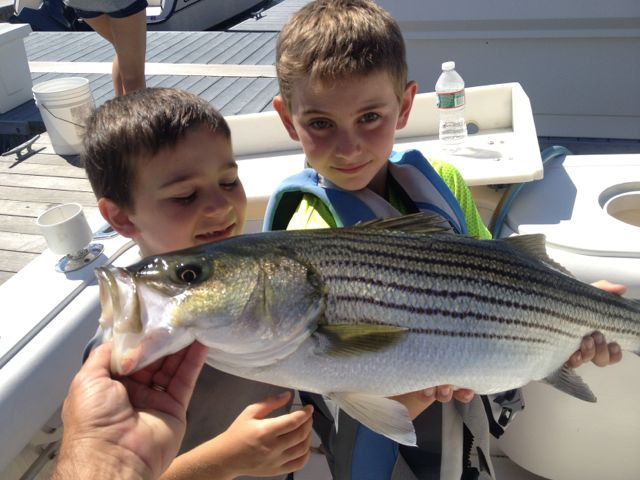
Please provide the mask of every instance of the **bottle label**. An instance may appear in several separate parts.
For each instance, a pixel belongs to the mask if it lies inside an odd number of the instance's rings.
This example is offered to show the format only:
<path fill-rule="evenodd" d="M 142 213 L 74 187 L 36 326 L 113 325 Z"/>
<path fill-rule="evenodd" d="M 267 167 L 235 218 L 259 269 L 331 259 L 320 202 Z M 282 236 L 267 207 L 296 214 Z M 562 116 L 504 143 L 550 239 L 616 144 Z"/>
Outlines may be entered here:
<path fill-rule="evenodd" d="M 465 91 L 463 90 L 454 92 L 442 93 L 437 94 L 437 108 L 442 109 L 448 109 L 460 107 L 465 105 Z"/>

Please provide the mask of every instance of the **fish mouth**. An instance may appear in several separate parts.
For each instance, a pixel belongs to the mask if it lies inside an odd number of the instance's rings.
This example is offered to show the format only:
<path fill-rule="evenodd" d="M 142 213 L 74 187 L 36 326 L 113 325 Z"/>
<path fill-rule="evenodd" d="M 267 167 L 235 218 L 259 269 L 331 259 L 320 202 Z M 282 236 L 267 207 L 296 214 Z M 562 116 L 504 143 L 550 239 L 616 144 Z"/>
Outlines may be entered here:
<path fill-rule="evenodd" d="M 140 308 L 135 281 L 120 268 L 108 267 L 100 267 L 95 270 L 99 285 L 99 297 L 102 309 L 100 323 L 103 328 L 112 328 L 116 331 L 138 333 L 142 332 L 142 324 L 140 316 Z"/>
<path fill-rule="evenodd" d="M 113 340 L 113 347 L 111 363 L 112 373 L 125 374 L 134 370 L 138 366 L 140 354 L 137 348 L 143 334 L 143 328 L 140 313 L 140 308 L 135 281 L 120 268 L 112 267 L 100 267 L 95 270 L 99 285 L 99 298 L 102 312 L 99 322 L 103 330 L 103 341 Z"/>
<path fill-rule="evenodd" d="M 113 373 L 119 375 L 128 375 L 148 365 L 154 361 L 191 343 L 196 338 L 187 330 L 178 334 L 165 321 L 160 311 L 155 310 L 149 311 L 150 306 L 144 296 L 152 295 L 152 289 L 145 287 L 144 278 L 139 285 L 134 274 L 123 268 L 108 266 L 96 268 L 96 274 L 100 290 L 99 295 L 102 311 L 100 322 L 103 332 L 103 341 L 112 341 L 113 345 L 110 368 Z"/>
<path fill-rule="evenodd" d="M 101 307 L 101 316 L 99 320 L 100 324 L 104 331 L 110 330 L 113 326 L 114 317 L 113 306 L 113 298 L 117 296 L 117 286 L 112 274 L 108 270 L 103 267 L 95 269 L 95 273 L 98 280 L 99 288 L 99 299 Z"/>

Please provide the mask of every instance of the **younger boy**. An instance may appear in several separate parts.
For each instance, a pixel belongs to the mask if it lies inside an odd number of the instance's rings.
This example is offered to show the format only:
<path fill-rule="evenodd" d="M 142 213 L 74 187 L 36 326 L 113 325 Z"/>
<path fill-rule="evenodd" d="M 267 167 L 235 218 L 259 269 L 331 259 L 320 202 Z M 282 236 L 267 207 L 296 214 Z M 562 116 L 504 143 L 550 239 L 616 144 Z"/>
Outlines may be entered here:
<path fill-rule="evenodd" d="M 223 117 L 205 101 L 187 92 L 161 88 L 141 90 L 109 101 L 95 111 L 88 121 L 84 142 L 83 161 L 102 215 L 119 234 L 136 240 L 142 256 L 154 255 L 223 239 L 241 233 L 245 219 L 246 197 L 232 153 L 229 127 Z M 187 430 L 181 451 L 187 451 L 173 462 L 163 478 L 205 478 L 228 479 L 244 475 L 285 477 L 287 473 L 301 468 L 308 460 L 311 410 L 306 409 L 270 418 L 264 418 L 289 404 L 290 394 L 277 387 L 246 380 L 219 371 L 205 365 L 196 387 L 187 415 Z"/>
<path fill-rule="evenodd" d="M 368 0 L 317 0 L 306 5 L 287 22 L 279 37 L 276 54 L 276 64 L 280 93 L 274 100 L 274 106 L 291 138 L 301 142 L 310 169 L 285 181 L 269 200 L 264 229 L 299 229 L 349 226 L 360 221 L 422 211 L 437 213 L 447 220 L 455 232 L 483 239 L 491 238 L 478 213 L 468 189 L 458 171 L 444 162 L 428 161 L 417 151 L 392 153 L 395 131 L 406 125 L 417 88 L 416 82 L 408 82 L 404 43 L 399 27 L 386 11 Z M 318 395 L 302 395 L 315 405 L 314 427 L 321 437 L 334 478 L 344 479 L 455 478 L 476 478 L 480 475 L 492 476 L 488 432 L 499 434 L 515 411 L 521 408 L 516 391 L 491 398 L 475 398 L 469 405 L 437 403 L 420 414 L 437 397 L 445 402 L 451 399 L 453 387 L 441 386 L 420 396 L 419 392 L 397 398 L 408 407 L 414 421 L 418 438 L 418 448 L 399 447 L 388 439 L 372 432 L 340 411 L 337 432 L 332 411 Z M 585 360 L 597 352 L 609 364 L 607 345 L 589 343 L 581 354 Z M 455 395 L 458 400 L 469 401 L 472 393 L 464 389 Z M 469 453 L 477 454 L 473 465 Z"/>

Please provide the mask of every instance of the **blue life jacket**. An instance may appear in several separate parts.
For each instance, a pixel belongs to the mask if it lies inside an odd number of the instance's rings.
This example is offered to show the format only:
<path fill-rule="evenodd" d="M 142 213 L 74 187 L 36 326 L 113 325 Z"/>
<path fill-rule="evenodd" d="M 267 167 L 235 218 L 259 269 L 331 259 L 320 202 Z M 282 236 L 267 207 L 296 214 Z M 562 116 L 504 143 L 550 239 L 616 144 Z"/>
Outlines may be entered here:
<path fill-rule="evenodd" d="M 362 221 L 401 215 L 388 201 L 366 188 L 358 191 L 348 191 L 341 189 L 322 178 L 313 169 L 306 169 L 301 172 L 284 180 L 269 199 L 264 219 L 263 230 L 285 230 L 305 193 L 312 194 L 323 202 L 331 213 L 338 227 L 350 226 Z M 455 197 L 447 185 L 419 151 L 409 150 L 404 152 L 394 153 L 390 156 L 389 173 L 420 211 L 438 214 L 448 221 L 456 233 L 467 234 L 467 227 L 464 215 Z"/>

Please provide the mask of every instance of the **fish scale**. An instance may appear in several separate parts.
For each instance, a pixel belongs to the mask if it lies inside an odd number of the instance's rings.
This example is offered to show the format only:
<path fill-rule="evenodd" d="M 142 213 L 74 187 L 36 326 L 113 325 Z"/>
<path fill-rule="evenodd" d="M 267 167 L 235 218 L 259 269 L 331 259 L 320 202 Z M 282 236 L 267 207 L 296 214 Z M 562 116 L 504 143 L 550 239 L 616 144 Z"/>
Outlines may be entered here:
<path fill-rule="evenodd" d="M 218 369 L 255 380 L 328 395 L 343 409 L 369 427 L 400 442 L 410 444 L 412 427 L 387 397 L 447 383 L 473 389 L 478 393 L 498 393 L 541 379 L 578 398 L 594 402 L 594 395 L 575 373 L 562 365 L 579 346 L 583 336 L 597 330 L 626 350 L 640 354 L 640 304 L 577 281 L 545 255 L 543 237 L 538 235 L 492 241 L 481 241 L 444 232 L 439 220 L 419 214 L 342 229 L 274 232 L 244 236 L 147 259 L 125 269 L 104 266 L 98 269 L 103 301 L 118 305 L 103 305 L 103 325 L 113 325 L 113 368 L 122 374 L 138 368 L 197 339 L 210 346 L 209 362 Z M 181 281 L 178 272 L 185 268 L 197 274 L 197 281 Z M 136 319 L 137 312 L 126 312 L 127 305 L 138 305 L 145 318 Z M 143 325 L 142 332 L 134 331 L 133 322 Z"/>

